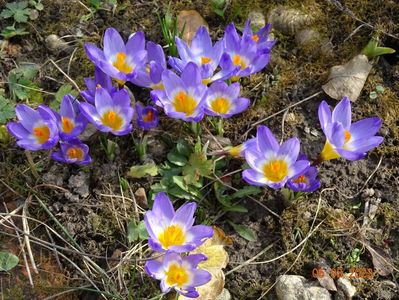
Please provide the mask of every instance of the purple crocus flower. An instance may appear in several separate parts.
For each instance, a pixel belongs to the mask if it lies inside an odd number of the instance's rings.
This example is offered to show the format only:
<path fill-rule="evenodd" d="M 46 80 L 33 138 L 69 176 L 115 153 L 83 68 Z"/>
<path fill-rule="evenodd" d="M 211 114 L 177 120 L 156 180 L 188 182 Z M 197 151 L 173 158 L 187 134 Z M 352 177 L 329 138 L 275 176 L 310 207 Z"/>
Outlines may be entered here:
<path fill-rule="evenodd" d="M 226 29 L 224 38 L 225 46 L 225 52 L 221 60 L 221 66 L 223 70 L 233 70 L 234 72 L 231 78 L 233 81 L 237 81 L 241 77 L 247 76 L 258 72 L 268 64 L 269 60 L 269 53 L 259 53 L 257 44 L 253 39 L 246 35 L 240 37 L 233 23 L 228 25 Z"/>
<path fill-rule="evenodd" d="M 116 92 L 112 96 L 103 88 L 97 88 L 95 95 L 95 106 L 87 103 L 81 103 L 80 108 L 83 115 L 101 131 L 104 132 L 110 132 L 118 136 L 127 134 L 132 131 L 132 126 L 131 121 L 133 116 L 134 110 L 131 106 L 128 92 L 124 88 Z"/>
<path fill-rule="evenodd" d="M 233 147 L 231 147 L 227 149 L 227 153 L 232 156 L 237 158 L 240 157 L 245 157 L 244 153 L 248 148 L 253 147 L 250 145 L 256 144 L 256 140 L 255 138 L 251 138 L 243 143 Z"/>
<path fill-rule="evenodd" d="M 86 53 L 91 61 L 105 73 L 123 83 L 134 78 L 136 75 L 136 69 L 140 67 L 146 62 L 147 52 L 145 49 L 145 38 L 143 32 L 138 32 L 132 35 L 125 44 L 122 38 L 117 30 L 113 28 L 108 28 L 104 35 L 104 49 L 101 50 L 93 44 L 89 43 L 85 44 Z"/>
<path fill-rule="evenodd" d="M 154 250 L 159 252 L 172 251 L 179 253 L 191 251 L 201 245 L 205 239 L 213 236 L 213 231 L 212 227 L 203 225 L 197 225 L 193 226 L 195 218 L 194 217 L 194 213 L 196 209 L 196 204 L 192 202 L 182 206 L 176 211 L 175 211 L 171 202 L 165 192 L 156 194 L 152 210 L 147 211 L 144 218 L 145 224 L 150 237 L 148 242 L 150 247 Z"/>
<path fill-rule="evenodd" d="M 207 88 L 201 81 L 201 77 L 199 67 L 194 63 L 188 63 L 184 69 L 180 77 L 170 70 L 165 70 L 162 75 L 162 81 L 164 84 L 165 90 L 153 90 L 150 95 L 157 105 L 163 107 L 165 114 L 173 118 L 197 122 L 203 118 L 204 114 L 204 101 Z"/>
<path fill-rule="evenodd" d="M 173 288 L 180 294 L 186 297 L 193 298 L 197 298 L 199 295 L 195 288 L 205 284 L 210 281 L 212 277 L 210 273 L 202 269 L 198 269 L 198 264 L 208 258 L 202 254 L 192 254 L 183 257 L 176 253 L 171 252 L 166 254 L 162 257 L 162 261 L 152 260 L 145 263 L 145 270 L 148 275 L 156 279 L 161 281 L 160 286 L 163 293 L 167 293 Z"/>
<path fill-rule="evenodd" d="M 276 40 L 269 40 L 269 36 L 271 25 L 272 24 L 268 24 L 260 29 L 255 33 L 254 34 L 251 28 L 251 20 L 248 20 L 245 25 L 243 33 L 243 38 L 247 39 L 251 39 L 256 43 L 257 47 L 257 52 L 260 53 L 269 53 L 276 42 Z"/>
<path fill-rule="evenodd" d="M 60 112 L 55 114 L 59 131 L 60 138 L 63 140 L 69 140 L 74 138 L 81 134 L 84 130 L 87 124 L 87 120 L 82 113 L 79 113 L 79 102 L 71 95 L 65 95 L 62 99 L 60 107 Z"/>
<path fill-rule="evenodd" d="M 138 127 L 144 130 L 148 130 L 153 128 L 157 126 L 159 121 L 158 112 L 156 108 L 152 106 L 148 106 L 144 107 L 141 105 L 137 103 L 136 106 L 136 110 L 137 118 L 136 122 Z"/>
<path fill-rule="evenodd" d="M 76 164 L 81 165 L 85 165 L 91 163 L 91 158 L 89 154 L 89 147 L 85 144 L 84 144 L 78 139 L 74 139 L 66 142 L 60 142 L 60 150 L 56 151 L 51 154 L 51 158 L 59 162 L 64 163 Z"/>
<path fill-rule="evenodd" d="M 18 104 L 16 107 L 16 114 L 19 122 L 10 122 L 6 125 L 8 130 L 17 140 L 17 145 L 25 149 L 34 151 L 39 150 L 46 150 L 51 148 L 56 145 L 59 139 L 56 116 L 55 116 L 53 111 L 48 107 L 44 105 L 39 105 L 36 111 L 24 104 Z"/>
<path fill-rule="evenodd" d="M 283 187 L 288 180 L 301 174 L 305 169 L 309 167 L 309 162 L 306 160 L 297 160 L 300 148 L 300 141 L 296 138 L 291 138 L 280 145 L 273 134 L 267 126 L 259 126 L 257 130 L 256 142 L 250 143 L 248 147 L 244 152 L 245 158 L 250 167 L 251 168 L 243 171 L 243 177 L 245 181 L 252 185 L 263 186 L 268 186 L 275 189 Z"/>
<path fill-rule="evenodd" d="M 99 68 L 95 67 L 94 75 L 94 79 L 92 78 L 84 78 L 85 83 L 87 87 L 87 90 L 82 91 L 81 94 L 88 102 L 93 103 L 94 103 L 95 92 L 97 87 L 102 87 L 107 90 L 109 94 L 113 94 L 118 89 L 112 85 L 112 81 L 110 77 Z"/>
<path fill-rule="evenodd" d="M 130 81 L 138 86 L 145 87 L 153 89 L 163 89 L 162 76 L 163 71 L 167 69 L 166 61 L 164 52 L 162 46 L 161 46 L 150 41 L 147 44 L 147 63 L 139 68 L 137 70 L 137 76 Z"/>
<path fill-rule="evenodd" d="M 351 124 L 351 104 L 349 98 L 345 97 L 337 104 L 332 113 L 327 103 L 324 101 L 320 104 L 318 112 L 321 127 L 327 139 L 324 147 L 320 155 L 320 160 L 324 161 L 338 158 L 342 156 L 346 159 L 351 160 L 359 160 L 365 157 L 366 152 L 376 147 L 382 143 L 383 137 L 375 135 L 381 127 L 382 121 L 379 117 L 366 118 Z"/>
<path fill-rule="evenodd" d="M 316 167 L 310 166 L 301 173 L 287 181 L 287 186 L 292 190 L 296 192 L 312 192 L 316 190 L 320 187 L 320 182 L 317 178 L 318 171 Z M 306 155 L 301 155 L 298 157 L 298 161 L 303 160 L 308 161 Z"/>
<path fill-rule="evenodd" d="M 200 69 L 202 81 L 206 84 L 218 80 L 223 80 L 228 78 L 232 74 L 231 70 L 224 69 L 224 70 L 214 75 L 214 73 L 220 62 L 224 49 L 223 39 L 213 45 L 210 36 L 206 27 L 202 26 L 197 31 L 190 46 L 184 41 L 178 37 L 175 38 L 176 45 L 180 58 L 169 57 L 169 63 L 173 68 L 179 72 L 182 72 L 188 63 L 191 62 L 195 63 Z"/>
<path fill-rule="evenodd" d="M 224 118 L 228 118 L 234 115 L 242 112 L 247 109 L 250 103 L 249 99 L 240 97 L 240 83 L 234 83 L 229 86 L 224 82 L 220 81 L 214 83 L 209 87 L 206 95 L 205 106 L 205 113 L 212 116 L 218 116 Z"/>

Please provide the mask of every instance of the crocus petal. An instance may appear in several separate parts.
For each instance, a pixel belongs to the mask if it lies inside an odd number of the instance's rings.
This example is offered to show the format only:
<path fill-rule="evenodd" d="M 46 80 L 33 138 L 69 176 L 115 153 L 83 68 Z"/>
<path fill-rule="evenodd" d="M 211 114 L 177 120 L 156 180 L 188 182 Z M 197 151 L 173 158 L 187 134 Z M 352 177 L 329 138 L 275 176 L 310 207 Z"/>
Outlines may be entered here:
<path fill-rule="evenodd" d="M 136 32 L 129 38 L 126 44 L 126 51 L 129 56 L 133 56 L 135 52 L 141 51 L 145 49 L 145 37 L 143 32 Z"/>
<path fill-rule="evenodd" d="M 252 169 L 256 170 L 261 173 L 264 171 L 262 169 L 265 162 L 265 154 L 263 153 L 258 152 L 255 146 L 257 145 L 252 145 L 251 147 L 247 147 L 244 153 L 246 161 Z M 270 153 L 270 152 L 271 151 L 267 152 Z"/>
<path fill-rule="evenodd" d="M 318 111 L 318 115 L 321 127 L 324 133 L 325 133 L 325 129 L 327 126 L 327 124 L 331 123 L 331 111 L 326 101 L 323 100 L 319 106 Z"/>
<path fill-rule="evenodd" d="M 310 165 L 309 161 L 305 160 L 299 160 L 292 166 L 288 176 L 290 178 L 296 177 L 304 172 Z"/>
<path fill-rule="evenodd" d="M 281 146 L 278 152 L 278 155 L 284 156 L 286 160 L 287 160 L 291 163 L 294 163 L 297 159 L 299 153 L 300 147 L 300 143 L 298 139 L 299 138 L 291 138 L 284 142 Z"/>
<path fill-rule="evenodd" d="M 166 280 L 167 279 L 163 279 L 162 281 L 161 279 L 160 287 L 162 292 L 164 293 L 168 293 L 171 289 L 168 285 L 167 287 Z"/>
<path fill-rule="evenodd" d="M 73 103 L 73 96 L 69 95 L 65 95 L 62 99 L 60 106 L 60 114 L 61 116 L 65 116 L 71 119 L 74 119 L 75 117 L 75 113 Z"/>
<path fill-rule="evenodd" d="M 130 100 L 129 93 L 124 89 L 122 89 L 114 93 L 112 98 L 110 97 L 114 105 L 121 107 L 129 107 L 130 105 Z M 107 104 L 108 106 L 108 103 Z"/>
<path fill-rule="evenodd" d="M 192 54 L 190 49 L 184 41 L 177 37 L 175 37 L 175 41 L 176 45 L 180 58 L 184 61 L 189 62 L 187 61 L 192 61 Z"/>
<path fill-rule="evenodd" d="M 98 47 L 91 43 L 86 43 L 84 46 L 86 53 L 90 60 L 91 60 L 94 62 L 98 61 L 102 61 L 106 60 L 105 55 L 104 57 L 104 52 L 99 49 Z"/>
<path fill-rule="evenodd" d="M 248 183 L 252 185 L 259 186 L 265 186 L 268 182 L 264 175 L 252 169 L 246 169 L 248 170 L 244 170 L 242 174 L 243 179 Z"/>
<path fill-rule="evenodd" d="M 171 202 L 169 198 L 166 193 L 162 192 L 155 194 L 155 197 L 154 202 L 152 210 L 156 215 L 161 216 L 161 215 L 165 216 L 168 220 L 172 220 L 175 214 L 175 211 Z"/>
<path fill-rule="evenodd" d="M 196 88 L 200 83 L 201 85 L 201 77 L 198 66 L 194 63 L 191 62 L 186 65 L 181 75 L 181 78 L 185 85 L 186 89 L 192 88 Z"/>
<path fill-rule="evenodd" d="M 233 23 L 231 23 L 226 27 L 225 32 L 224 41 L 225 39 L 225 48 L 230 50 L 228 51 L 230 51 L 234 52 L 238 50 L 240 46 L 240 38 Z"/>
<path fill-rule="evenodd" d="M 144 268 L 147 274 L 152 277 L 157 279 L 160 280 L 165 276 L 164 274 L 162 262 L 160 262 L 156 260 L 149 260 L 151 261 L 147 261 Z"/>
<path fill-rule="evenodd" d="M 99 116 L 96 109 L 93 105 L 86 103 L 80 103 L 80 109 L 82 113 L 86 118 L 86 119 L 90 121 L 91 123 L 96 124 L 99 122 Z"/>
<path fill-rule="evenodd" d="M 116 29 L 112 28 L 108 28 L 105 32 L 104 37 L 104 52 L 105 56 L 109 59 L 114 56 L 118 53 L 120 52 L 125 53 L 126 51 L 125 45 L 123 40 L 119 33 Z"/>
<path fill-rule="evenodd" d="M 148 41 L 147 44 L 148 60 L 151 61 L 149 62 L 154 61 L 158 63 L 163 67 L 166 68 L 166 61 L 164 52 L 162 46 L 158 44 L 156 44 L 150 41 Z"/>
<path fill-rule="evenodd" d="M 191 48 L 191 49 L 194 54 L 202 52 L 203 49 L 209 50 L 212 49 L 212 42 L 210 37 L 208 31 L 205 26 L 200 26 L 195 35 L 192 41 Z"/>
<path fill-rule="evenodd" d="M 107 91 L 103 88 L 98 88 L 97 90 L 96 88 L 95 99 L 95 107 L 99 112 L 101 116 L 102 111 L 110 108 L 114 106 L 114 104 L 113 100 Z"/>
<path fill-rule="evenodd" d="M 183 296 L 187 298 L 197 298 L 199 297 L 199 293 L 194 289 L 190 290 L 187 291 L 185 289 L 184 291 L 180 290 L 177 291 Z"/>
<path fill-rule="evenodd" d="M 358 121 L 352 124 L 350 128 L 351 139 L 355 140 L 369 137 L 375 135 L 381 127 L 382 121 L 380 118 L 376 117 L 371 117 L 373 118 L 368 118 L 361 120 Z"/>
<path fill-rule="evenodd" d="M 346 150 L 342 149 L 337 149 L 337 152 L 344 158 L 351 161 L 354 161 L 362 159 L 366 156 L 366 153 L 356 152 Z"/>
<path fill-rule="evenodd" d="M 336 106 L 333 111 L 332 116 L 332 121 L 335 122 L 339 122 L 343 125 L 344 129 L 349 129 L 351 124 L 351 104 L 349 98 L 345 97 L 336 105 Z"/>
<path fill-rule="evenodd" d="M 204 261 L 208 259 L 207 258 L 204 254 L 191 254 L 191 255 L 184 257 L 183 258 L 183 262 L 185 262 L 189 264 L 192 269 L 197 268 L 197 267 L 199 263 Z M 207 227 L 209 227 L 208 225 Z"/>
<path fill-rule="evenodd" d="M 353 141 L 350 142 L 345 145 L 344 150 L 345 150 L 362 153 L 366 152 L 376 147 L 382 143 L 383 142 L 383 138 L 379 136 L 371 136 L 373 137 L 369 137 L 366 139 L 361 139 Z"/>
<path fill-rule="evenodd" d="M 202 269 L 197 269 L 192 271 L 193 278 L 192 279 L 192 285 L 196 286 L 200 286 L 205 284 L 209 282 L 212 278 L 211 274 L 207 271 Z"/>
<path fill-rule="evenodd" d="M 38 121 L 42 119 L 39 113 L 28 106 L 23 104 L 17 104 L 16 107 L 16 114 L 18 119 L 23 126 L 23 127 L 29 131 L 32 131 L 34 126 Z"/>
<path fill-rule="evenodd" d="M 25 128 L 21 123 L 14 122 L 10 122 L 7 124 L 7 128 L 10 133 L 16 138 L 19 139 L 23 139 L 27 138 L 30 134 L 31 133 L 27 130 Z"/>
<path fill-rule="evenodd" d="M 275 137 L 268 127 L 263 125 L 258 127 L 257 134 L 257 143 L 260 151 L 263 152 L 267 152 L 271 151 L 276 152 L 279 150 L 279 144 Z"/>
<path fill-rule="evenodd" d="M 191 228 L 187 233 L 187 235 L 191 238 L 188 240 L 195 242 L 197 247 L 202 243 L 204 239 L 212 237 L 214 233 L 213 229 L 211 226 L 201 225 L 196 225 L 192 227 Z"/>
<path fill-rule="evenodd" d="M 182 206 L 176 211 L 172 221 L 173 224 L 181 224 L 186 229 L 190 228 L 193 225 L 194 221 L 194 214 L 197 206 L 196 203 L 192 202 L 191 203 L 187 203 Z"/>

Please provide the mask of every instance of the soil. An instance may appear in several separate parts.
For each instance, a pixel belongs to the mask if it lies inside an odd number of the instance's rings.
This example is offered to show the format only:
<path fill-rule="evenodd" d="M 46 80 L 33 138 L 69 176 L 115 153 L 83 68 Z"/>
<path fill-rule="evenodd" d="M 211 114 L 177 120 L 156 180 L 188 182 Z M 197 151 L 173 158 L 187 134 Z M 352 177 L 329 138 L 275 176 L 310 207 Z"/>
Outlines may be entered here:
<path fill-rule="evenodd" d="M 223 218 L 216 218 L 222 211 L 211 191 L 204 203 L 216 209 L 203 209 L 198 220 L 212 220 L 234 239 L 234 245 L 228 248 L 230 262 L 226 272 L 270 246 L 256 261 L 270 260 L 285 253 L 300 243 L 319 222 L 323 222 L 300 249 L 269 263 L 245 266 L 226 277 L 226 287 L 235 299 L 257 299 L 265 293 L 271 300 L 276 298 L 272 287 L 277 277 L 285 273 L 301 275 L 312 281 L 312 269 L 316 267 L 343 268 L 347 273 L 351 267 L 377 269 L 368 246 L 381 250 L 395 266 L 399 265 L 399 116 L 399 63 L 397 53 L 374 59 L 372 71 L 359 98 L 352 106 L 353 120 L 379 115 L 384 121 L 380 132 L 385 142 L 361 161 L 349 162 L 341 159 L 324 163 L 320 169 L 321 189 L 288 203 L 279 191 L 265 189 L 255 198 L 276 213 L 277 217 L 249 198 L 242 201 L 249 213 L 226 213 Z M 273 8 L 283 6 L 301 11 L 315 21 L 306 26 L 317 31 L 330 41 L 331 53 L 322 53 L 317 45 L 296 45 L 295 35 L 272 31 L 278 42 L 273 50 L 269 66 L 261 72 L 241 81 L 243 96 L 250 98 L 253 104 L 247 111 L 225 122 L 225 136 L 235 145 L 244 141 L 246 132 L 253 123 L 320 91 L 327 78 L 330 67 L 344 63 L 360 52 L 372 36 L 378 33 L 381 45 L 399 50 L 399 4 L 395 1 L 339 1 L 289 0 L 257 1 L 230 0 L 223 19 L 214 13 L 209 1 L 178 1 L 170 1 L 171 12 L 175 14 L 184 9 L 195 9 L 206 19 L 214 39 L 221 37 L 225 26 L 233 21 L 242 27 L 250 10 L 262 12 L 266 17 Z M 0 199 L 6 204 L 0 209 L 12 211 L 24 202 L 29 217 L 46 223 L 60 233 L 60 227 L 38 201 L 43 203 L 77 243 L 103 270 L 110 271 L 120 255 L 134 246 L 137 250 L 144 242 L 129 243 L 127 236 L 127 223 L 141 213 L 132 200 L 137 189 L 143 187 L 147 191 L 160 177 L 128 179 L 128 189 L 121 187 L 120 176 L 125 178 L 130 166 L 141 164 L 130 137 L 108 137 L 118 144 L 115 160 L 109 161 L 99 143 L 98 135 L 93 135 L 88 141 L 94 161 L 89 167 L 63 166 L 51 160 L 47 152 L 32 153 L 40 178 L 33 177 L 23 151 L 12 142 L 0 145 Z M 125 39 L 133 32 L 142 30 L 148 39 L 165 45 L 157 16 L 167 11 L 167 1 L 119 1 L 114 12 L 111 5 L 106 4 L 85 22 L 81 17 L 88 14 L 89 1 L 77 1 L 43 0 L 44 10 L 39 12 L 39 18 L 31 23 L 28 35 L 11 39 L 0 53 L 0 88 L 9 89 L 5 83 L 8 72 L 21 62 L 32 62 L 41 66 L 36 84 L 45 91 L 54 93 L 69 80 L 48 60 L 53 59 L 81 88 L 85 87 L 83 78 L 92 76 L 93 66 L 84 54 L 83 43 L 90 42 L 100 45 L 103 32 L 108 27 L 116 27 Z M 73 287 L 85 286 L 86 290 L 59 295 L 56 299 L 100 299 L 100 295 L 90 290 L 90 284 L 64 257 L 56 257 L 52 251 L 34 243 L 31 247 L 40 271 L 32 277 L 36 285 L 31 288 L 18 243 L 14 229 L 1 226 L 2 249 L 20 256 L 20 265 L 11 272 L 0 274 L 4 299 L 44 299 Z M 308 101 L 264 122 L 279 138 L 300 137 L 303 152 L 313 159 L 324 145 L 324 137 L 317 118 L 318 105 L 324 99 L 333 107 L 337 102 L 326 95 L 321 94 Z M 398 274 L 396 269 L 385 276 L 375 273 L 374 279 L 357 279 L 352 282 L 357 290 L 355 299 L 399 299 Z M 171 142 L 188 135 L 178 122 L 162 116 L 160 125 L 150 137 L 148 159 L 160 164 L 164 162 Z M 114 276 L 117 288 L 127 287 L 134 294 L 130 299 L 150 299 L 159 295 L 158 284 L 144 274 L 141 261 L 123 265 L 123 284 Z M 48 232 L 32 219 L 29 223 L 32 235 L 63 247 L 67 242 Z M 52 33 L 64 38 L 69 47 L 58 53 L 50 52 L 44 39 Z M 257 234 L 256 242 L 249 242 L 239 236 L 227 221 L 248 226 Z M 363 226 L 365 206 L 371 203 L 379 203 L 375 218 L 368 226 Z M 149 102 L 148 90 L 131 87 L 137 101 Z M 91 272 L 78 253 L 64 253 L 86 272 Z M 242 165 L 241 160 L 231 160 L 224 172 L 234 171 Z M 386 89 L 374 99 L 368 97 L 378 84 Z M 351 262 L 349 258 L 356 248 L 361 250 L 357 262 Z M 237 189 L 245 185 L 240 177 L 231 179 Z M 44 103 L 51 103 L 52 95 L 44 94 Z M 95 282 L 105 290 L 104 283 L 100 278 Z M 139 258 L 146 257 L 142 249 L 137 254 Z M 9 24 L 4 20 L 0 20 L 0 28 Z M 256 133 L 253 128 L 247 137 Z M 14 218 L 18 227 L 21 220 Z"/>

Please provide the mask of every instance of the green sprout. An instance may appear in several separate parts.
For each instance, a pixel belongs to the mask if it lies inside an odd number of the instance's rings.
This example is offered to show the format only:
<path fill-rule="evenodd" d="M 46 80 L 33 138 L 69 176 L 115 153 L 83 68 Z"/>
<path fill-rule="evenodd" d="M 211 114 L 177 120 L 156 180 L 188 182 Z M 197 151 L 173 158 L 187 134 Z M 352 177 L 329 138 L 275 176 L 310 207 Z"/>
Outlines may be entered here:
<path fill-rule="evenodd" d="M 391 48 L 387 47 L 380 47 L 378 46 L 379 42 L 378 38 L 374 37 L 373 37 L 362 51 L 362 53 L 368 57 L 368 59 L 371 59 L 382 55 L 395 53 L 395 50 Z"/>

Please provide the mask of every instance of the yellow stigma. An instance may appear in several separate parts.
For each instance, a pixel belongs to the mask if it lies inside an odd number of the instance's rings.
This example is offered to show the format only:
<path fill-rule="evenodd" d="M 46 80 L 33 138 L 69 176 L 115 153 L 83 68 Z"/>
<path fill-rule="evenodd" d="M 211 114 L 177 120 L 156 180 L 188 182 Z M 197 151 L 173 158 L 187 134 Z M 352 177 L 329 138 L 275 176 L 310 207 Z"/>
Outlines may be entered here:
<path fill-rule="evenodd" d="M 183 266 L 180 266 L 176 264 L 172 264 L 166 272 L 166 283 L 170 286 L 176 286 L 180 288 L 184 286 L 189 280 L 189 275 L 187 271 L 185 270 Z"/>
<path fill-rule="evenodd" d="M 75 127 L 73 121 L 71 121 L 71 119 L 67 117 L 62 117 L 61 119 L 62 127 L 62 131 L 66 133 L 71 133 L 71 132 L 74 128 Z"/>
<path fill-rule="evenodd" d="M 126 54 L 122 52 L 118 52 L 116 55 L 116 58 L 114 62 L 113 61 L 113 66 L 121 72 L 127 74 L 131 73 L 133 69 L 133 67 L 126 63 Z"/>
<path fill-rule="evenodd" d="M 211 103 L 211 107 L 213 111 L 220 114 L 224 114 L 228 112 L 230 108 L 230 101 L 223 97 L 221 97 L 214 99 Z"/>
<path fill-rule="evenodd" d="M 33 130 L 33 134 L 36 138 L 36 139 L 39 144 L 43 144 L 48 141 L 50 135 L 50 131 L 47 125 L 42 125 L 44 126 L 34 127 Z"/>
<path fill-rule="evenodd" d="M 348 130 L 344 130 L 345 139 L 345 143 L 346 143 L 350 140 L 351 136 L 350 132 Z"/>
<path fill-rule="evenodd" d="M 236 55 L 233 56 L 233 64 L 236 66 L 240 66 L 241 70 L 245 69 L 247 66 L 246 62 L 243 60 L 241 56 L 236 54 Z"/>
<path fill-rule="evenodd" d="M 307 181 L 306 177 L 304 176 L 306 175 L 300 175 L 299 177 L 293 180 L 292 181 L 292 182 L 297 183 L 306 183 Z"/>
<path fill-rule="evenodd" d="M 151 89 L 156 90 L 163 90 L 165 89 L 164 87 L 164 83 L 163 85 L 162 81 L 157 84 L 154 84 L 150 86 Z"/>
<path fill-rule="evenodd" d="M 325 161 L 339 158 L 340 156 L 335 150 L 331 144 L 327 141 L 326 141 L 325 145 L 320 155 L 320 159 L 321 161 Z"/>
<path fill-rule="evenodd" d="M 256 42 L 260 41 L 259 40 L 259 36 L 256 34 L 255 33 L 252 37 L 252 40 Z"/>
<path fill-rule="evenodd" d="M 77 147 L 72 147 L 67 150 L 67 155 L 69 159 L 76 159 L 80 161 L 83 159 L 84 153 L 82 149 Z"/>
<path fill-rule="evenodd" d="M 211 62 L 213 60 L 210 58 L 206 57 L 202 56 L 204 57 L 201 57 L 201 64 L 207 64 Z"/>
<path fill-rule="evenodd" d="M 194 111 L 197 106 L 197 102 L 191 96 L 187 95 L 184 91 L 179 91 L 181 92 L 178 92 L 174 99 L 173 104 L 174 107 L 177 112 L 181 112 L 186 114 L 188 116 L 192 115 Z"/>
<path fill-rule="evenodd" d="M 144 122 L 151 122 L 153 121 L 155 116 L 153 111 L 151 110 L 149 110 L 147 114 L 143 115 L 142 119 L 143 119 Z"/>
<path fill-rule="evenodd" d="M 185 241 L 185 236 L 183 230 L 180 226 L 176 225 L 169 225 L 158 237 L 158 239 L 164 249 L 169 249 L 170 246 L 177 246 L 182 245 Z"/>
<path fill-rule="evenodd" d="M 277 160 L 273 160 L 264 165 L 263 169 L 263 173 L 266 178 L 270 181 L 275 182 L 279 182 L 283 180 L 288 174 L 288 168 L 287 164 L 284 160 L 278 159 Z"/>
<path fill-rule="evenodd" d="M 119 130 L 122 126 L 124 122 L 123 123 L 123 119 L 120 115 L 113 111 L 108 111 L 104 113 L 101 118 L 101 122 L 106 126 L 110 127 L 111 128 L 115 131 Z"/>

